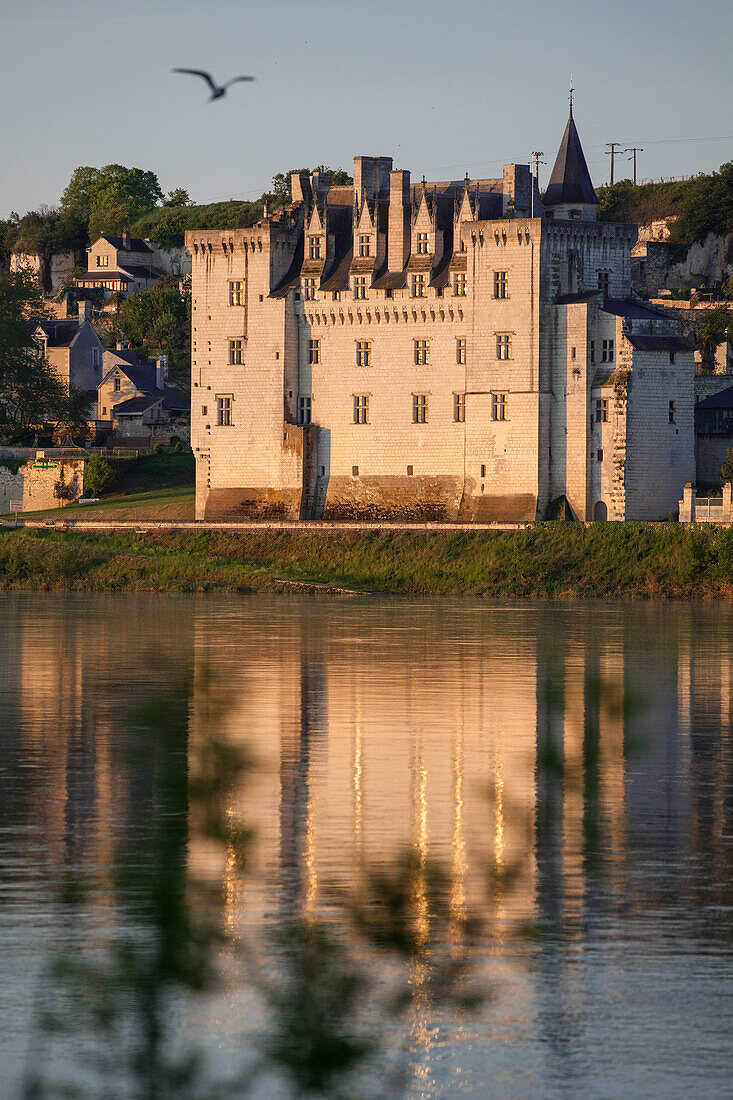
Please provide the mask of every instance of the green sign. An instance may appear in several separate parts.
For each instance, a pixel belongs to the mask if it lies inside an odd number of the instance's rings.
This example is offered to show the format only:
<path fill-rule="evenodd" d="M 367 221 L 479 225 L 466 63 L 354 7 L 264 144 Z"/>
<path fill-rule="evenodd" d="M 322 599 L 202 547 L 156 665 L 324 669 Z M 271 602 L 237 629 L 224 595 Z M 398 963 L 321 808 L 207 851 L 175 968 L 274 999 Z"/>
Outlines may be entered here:
<path fill-rule="evenodd" d="M 47 460 L 36 460 L 33 464 L 33 468 L 42 469 L 53 469 L 58 468 L 58 463 Z"/>

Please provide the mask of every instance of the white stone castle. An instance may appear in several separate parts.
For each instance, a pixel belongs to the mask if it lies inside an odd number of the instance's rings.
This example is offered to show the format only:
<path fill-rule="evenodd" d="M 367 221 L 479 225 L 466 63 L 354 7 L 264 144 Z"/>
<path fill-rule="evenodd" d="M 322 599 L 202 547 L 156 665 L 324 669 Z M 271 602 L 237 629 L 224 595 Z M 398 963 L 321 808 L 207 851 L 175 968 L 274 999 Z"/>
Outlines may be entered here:
<path fill-rule="evenodd" d="M 353 186 L 334 186 L 325 174 L 292 177 L 292 204 L 247 229 L 188 231 L 185 242 L 192 255 L 192 444 L 197 461 L 196 516 L 204 520 L 266 517 L 494 521 L 533 521 L 563 497 L 578 519 L 665 519 L 694 475 L 693 352 L 674 315 L 631 297 L 631 254 L 636 228 L 596 221 L 597 203 L 571 110 L 544 200 L 527 165 L 505 165 L 501 179 L 411 183 L 409 171 L 393 170 L 391 157 L 355 157 Z"/>

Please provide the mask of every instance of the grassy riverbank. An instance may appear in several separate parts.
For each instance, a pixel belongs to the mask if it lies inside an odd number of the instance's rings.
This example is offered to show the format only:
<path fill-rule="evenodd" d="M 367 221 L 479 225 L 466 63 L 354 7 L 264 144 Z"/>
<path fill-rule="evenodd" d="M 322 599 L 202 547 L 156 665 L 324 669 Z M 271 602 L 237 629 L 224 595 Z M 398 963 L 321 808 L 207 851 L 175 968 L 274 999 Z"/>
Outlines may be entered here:
<path fill-rule="evenodd" d="M 317 583 L 369 592 L 440 596 L 543 597 L 712 598 L 733 596 L 733 530 L 672 524 L 580 524 L 550 523 L 512 532 L 276 532 L 157 532 L 113 534 L 32 530 L 0 531 L 0 590 L 214 592 L 288 590 L 296 582 Z"/>

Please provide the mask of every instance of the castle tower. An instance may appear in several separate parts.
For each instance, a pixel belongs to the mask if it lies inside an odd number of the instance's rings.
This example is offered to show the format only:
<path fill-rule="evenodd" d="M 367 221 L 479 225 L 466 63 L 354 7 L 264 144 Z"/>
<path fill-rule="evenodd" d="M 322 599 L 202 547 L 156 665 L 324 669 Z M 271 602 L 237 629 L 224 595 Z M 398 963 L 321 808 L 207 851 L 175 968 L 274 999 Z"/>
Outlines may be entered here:
<path fill-rule="evenodd" d="M 549 185 L 543 200 L 545 210 L 556 220 L 578 219 L 585 221 L 596 221 L 596 207 L 599 201 L 594 190 L 573 116 L 572 101 L 571 97 L 569 117 L 552 172 Z"/>

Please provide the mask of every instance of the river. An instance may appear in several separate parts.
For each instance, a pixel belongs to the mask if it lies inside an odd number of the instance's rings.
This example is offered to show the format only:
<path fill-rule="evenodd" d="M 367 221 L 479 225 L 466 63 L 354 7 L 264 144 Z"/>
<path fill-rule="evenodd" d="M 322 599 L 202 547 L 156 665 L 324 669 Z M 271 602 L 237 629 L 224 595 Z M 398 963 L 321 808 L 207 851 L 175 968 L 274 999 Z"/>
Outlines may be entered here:
<path fill-rule="evenodd" d="M 180 891 L 193 909 L 216 905 L 217 921 L 228 937 L 212 950 L 217 982 L 202 995 L 176 987 L 166 992 L 164 1020 L 172 1051 L 201 1047 L 207 1073 L 233 1072 L 269 1025 L 266 1002 L 236 961 L 245 943 L 270 979 L 283 955 L 262 933 L 296 919 L 341 928 L 344 898 L 369 898 L 368 886 L 411 851 L 408 908 L 417 939 L 442 958 L 466 957 L 473 986 L 490 993 L 474 1011 L 442 1004 L 426 980 L 432 959 L 408 963 L 410 1010 L 394 1020 L 384 1009 L 385 990 L 402 979 L 396 953 L 344 933 L 368 979 L 358 1024 L 376 1031 L 381 1045 L 345 1093 L 398 1094 L 380 1075 L 401 1059 L 410 1066 L 409 1097 L 720 1098 L 731 1089 L 733 770 L 733 609 L 730 605 L 511 603 L 451 600 L 20 594 L 0 597 L 0 1096 L 17 1097 L 32 1076 L 44 1096 L 66 1077 L 81 1082 L 84 1096 L 128 1096 L 126 1068 L 111 1068 L 117 1092 L 104 1085 L 90 1055 L 137 1043 L 134 1021 L 120 1021 L 117 1041 L 87 1018 L 91 995 L 58 961 L 88 957 L 103 965 L 118 933 L 134 943 L 146 934 L 137 871 L 149 865 L 153 828 L 176 775 L 194 774 L 211 734 L 252 761 L 226 785 L 225 817 L 232 827 L 220 844 L 206 832 L 191 795 L 176 803 L 185 881 Z M 269 1067 L 252 1095 L 289 1096 L 288 1085 Z M 166 735 L 140 740 L 139 706 L 150 706 Z M 248 829 L 246 865 L 236 859 L 233 822 Z M 216 903 L 192 883 L 222 887 Z M 49 1012 L 69 1026 L 62 1034 L 46 1025 Z M 154 881 L 167 882 L 169 866 L 161 862 Z"/>

